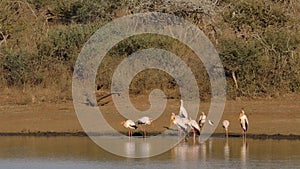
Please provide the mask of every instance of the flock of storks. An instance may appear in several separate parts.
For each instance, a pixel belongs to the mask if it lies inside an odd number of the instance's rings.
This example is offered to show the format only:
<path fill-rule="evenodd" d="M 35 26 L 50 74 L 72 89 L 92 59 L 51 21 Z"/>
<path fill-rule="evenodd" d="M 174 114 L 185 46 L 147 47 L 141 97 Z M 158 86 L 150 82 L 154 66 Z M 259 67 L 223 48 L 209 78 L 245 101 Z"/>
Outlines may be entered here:
<path fill-rule="evenodd" d="M 204 112 L 200 115 L 198 122 L 197 121 L 190 118 L 188 118 L 188 114 L 186 110 L 183 105 L 183 100 L 181 100 L 181 104 L 179 114 L 177 115 L 173 113 L 171 114 L 170 125 L 176 125 L 178 128 L 178 135 L 179 133 L 180 137 L 183 131 L 187 135 L 190 128 L 193 132 L 193 136 L 195 140 L 197 133 L 200 134 L 203 127 L 206 122 L 206 118 L 207 118 Z M 137 129 L 139 125 L 143 132 L 143 137 L 146 137 L 146 126 L 151 126 L 153 121 L 154 120 L 149 117 L 145 116 L 134 122 L 134 121 L 129 119 L 121 122 L 121 125 L 128 129 L 128 136 L 131 137 L 133 133 L 133 130 Z M 246 135 L 246 132 L 248 128 L 249 122 L 247 117 L 243 109 L 241 109 L 239 116 L 240 123 L 242 131 L 242 135 L 243 139 Z M 228 120 L 222 120 L 222 125 L 225 131 L 226 137 L 228 137 L 228 130 L 230 123 Z M 207 120 L 210 125 L 214 125 L 214 124 L 211 120 Z"/>

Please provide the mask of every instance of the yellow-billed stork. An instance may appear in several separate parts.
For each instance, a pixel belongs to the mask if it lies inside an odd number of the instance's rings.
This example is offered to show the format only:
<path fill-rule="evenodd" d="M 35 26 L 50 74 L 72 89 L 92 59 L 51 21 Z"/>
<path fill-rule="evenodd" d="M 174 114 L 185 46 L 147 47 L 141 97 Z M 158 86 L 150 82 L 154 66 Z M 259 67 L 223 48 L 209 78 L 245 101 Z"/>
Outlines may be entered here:
<path fill-rule="evenodd" d="M 122 125 L 126 128 L 128 129 L 128 136 L 131 137 L 132 135 L 132 130 L 137 129 L 137 127 L 134 121 L 133 121 L 129 119 L 128 120 L 122 121 L 121 124 Z"/>
<path fill-rule="evenodd" d="M 179 112 L 179 116 L 182 118 L 186 118 L 187 119 L 188 118 L 188 114 L 184 106 L 183 105 L 183 100 L 179 100 L 181 101 L 180 111 Z"/>
<path fill-rule="evenodd" d="M 204 125 L 206 121 L 206 116 L 204 112 L 203 111 L 199 118 L 199 119 L 198 123 L 200 128 L 201 130 Z"/>
<path fill-rule="evenodd" d="M 193 131 L 194 137 L 194 139 L 195 141 L 196 133 L 197 132 L 201 133 L 200 132 L 200 128 L 197 122 L 194 120 L 190 118 L 188 122 L 188 124 Z"/>
<path fill-rule="evenodd" d="M 230 123 L 228 120 L 224 120 L 223 119 L 222 126 L 225 130 L 225 133 L 227 139 L 228 137 L 228 131 Z"/>
<path fill-rule="evenodd" d="M 177 126 L 178 128 L 178 130 L 181 137 L 181 131 L 185 131 L 183 132 L 187 133 L 187 127 L 188 119 L 180 117 L 179 115 L 175 115 L 174 113 L 171 114 L 171 118 L 170 121 L 171 119 L 171 124 L 173 124 Z"/>
<path fill-rule="evenodd" d="M 239 116 L 240 123 L 242 130 L 242 136 L 245 137 L 246 135 L 246 131 L 248 130 L 249 122 L 247 117 L 243 109 L 242 108 Z"/>
<path fill-rule="evenodd" d="M 146 137 L 146 128 L 144 127 L 152 125 L 153 120 L 149 117 L 145 116 L 141 118 L 136 121 L 137 124 L 140 125 L 143 131 L 143 137 Z"/>

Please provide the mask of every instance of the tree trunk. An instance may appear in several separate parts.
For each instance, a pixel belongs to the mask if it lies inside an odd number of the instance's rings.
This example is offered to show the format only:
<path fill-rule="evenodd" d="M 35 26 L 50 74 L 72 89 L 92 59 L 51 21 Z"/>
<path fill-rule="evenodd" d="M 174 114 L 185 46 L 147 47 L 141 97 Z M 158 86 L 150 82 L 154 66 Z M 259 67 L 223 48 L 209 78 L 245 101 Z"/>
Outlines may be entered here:
<path fill-rule="evenodd" d="M 235 71 L 232 71 L 232 77 L 235 84 L 235 88 L 238 89 L 238 85 L 235 73 Z"/>

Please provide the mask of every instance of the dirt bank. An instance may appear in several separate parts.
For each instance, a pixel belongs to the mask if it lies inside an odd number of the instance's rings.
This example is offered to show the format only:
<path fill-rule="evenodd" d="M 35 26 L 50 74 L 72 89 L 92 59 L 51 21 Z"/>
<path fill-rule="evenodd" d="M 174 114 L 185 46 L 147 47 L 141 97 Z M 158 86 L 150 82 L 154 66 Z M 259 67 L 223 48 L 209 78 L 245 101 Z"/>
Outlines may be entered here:
<path fill-rule="evenodd" d="M 232 137 L 238 137 L 240 132 L 240 128 L 238 120 L 238 114 L 241 107 L 244 108 L 248 116 L 250 122 L 248 134 L 248 137 L 257 138 L 300 138 L 300 128 L 296 126 L 300 125 L 300 95 L 294 94 L 276 98 L 262 99 L 240 99 L 233 101 L 227 101 L 223 116 L 221 120 L 226 119 L 231 120 L 230 131 Z M 51 103 L 45 103 L 22 105 L 6 104 L 2 102 L 0 109 L 0 135 L 44 135 L 48 136 L 55 135 L 85 135 L 76 116 L 72 102 L 61 103 L 57 104 Z M 154 133 L 165 130 L 164 126 L 169 126 L 169 114 L 173 111 L 179 110 L 179 100 L 169 100 L 168 103 L 172 106 L 167 107 L 168 109 L 160 118 L 160 120 L 155 121 L 155 126 L 149 129 L 149 131 Z M 121 121 L 122 117 L 117 112 L 111 102 L 100 108 L 108 121 Z M 132 102 L 136 104 L 137 108 L 145 111 L 149 106 L 146 95 L 138 97 L 132 98 Z M 201 103 L 200 107 L 202 112 L 203 111 L 207 112 L 210 104 L 208 103 Z M 215 136 L 222 136 L 223 128 L 219 125 L 215 132 Z M 115 128 L 121 132 L 127 132 L 120 125 L 116 125 Z M 138 134 L 141 131 L 137 130 Z"/>

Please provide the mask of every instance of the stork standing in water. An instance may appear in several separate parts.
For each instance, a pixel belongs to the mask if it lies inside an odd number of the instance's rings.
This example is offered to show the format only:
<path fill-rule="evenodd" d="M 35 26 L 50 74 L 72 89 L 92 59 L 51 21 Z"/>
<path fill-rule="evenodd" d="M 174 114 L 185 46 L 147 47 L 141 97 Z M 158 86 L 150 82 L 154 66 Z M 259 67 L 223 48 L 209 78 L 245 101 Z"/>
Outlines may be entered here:
<path fill-rule="evenodd" d="M 150 118 L 146 116 L 143 117 L 139 119 L 138 119 L 136 123 L 141 126 L 141 127 L 143 131 L 143 137 L 146 137 L 146 126 L 148 126 L 152 125 L 153 120 Z"/>
<path fill-rule="evenodd" d="M 222 127 L 226 130 L 225 131 L 226 138 L 228 138 L 228 130 L 230 123 L 228 120 L 224 120 L 222 123 Z"/>
<path fill-rule="evenodd" d="M 128 119 L 129 120 L 122 121 L 121 124 L 122 125 L 126 128 L 128 129 L 128 136 L 131 137 L 132 135 L 132 130 L 137 129 L 137 126 L 136 125 L 132 120 Z"/>
<path fill-rule="evenodd" d="M 183 132 L 187 133 L 187 127 L 188 119 L 180 117 L 179 115 L 175 115 L 173 112 L 171 115 L 171 120 L 170 118 L 171 124 L 177 125 L 176 126 L 178 127 L 179 135 L 180 137 L 181 135 L 182 130 Z"/>
<path fill-rule="evenodd" d="M 242 129 L 242 135 L 244 139 L 246 136 L 246 131 L 248 130 L 249 122 L 247 117 L 243 109 L 241 109 L 241 111 L 239 115 L 240 124 Z"/>
<path fill-rule="evenodd" d="M 200 134 L 200 128 L 198 124 L 194 119 L 193 121 L 190 117 L 188 124 L 193 131 L 194 142 L 196 137 L 196 132 L 199 132 Z"/>
<path fill-rule="evenodd" d="M 200 129 L 202 129 L 202 128 L 204 125 L 206 121 L 206 116 L 204 112 L 203 111 L 199 118 L 199 123 L 198 121 Z"/>

